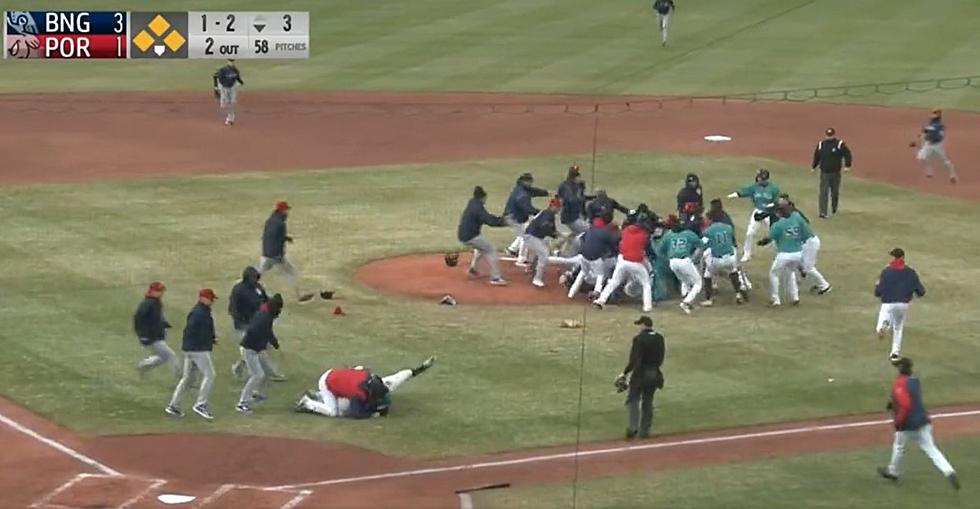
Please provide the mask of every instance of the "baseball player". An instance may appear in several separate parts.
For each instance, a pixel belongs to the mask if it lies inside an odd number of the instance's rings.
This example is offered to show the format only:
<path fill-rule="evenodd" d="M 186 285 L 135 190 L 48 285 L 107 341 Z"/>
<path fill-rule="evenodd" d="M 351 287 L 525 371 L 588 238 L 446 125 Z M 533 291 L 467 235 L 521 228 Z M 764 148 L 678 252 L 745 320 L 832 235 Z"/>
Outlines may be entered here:
<path fill-rule="evenodd" d="M 406 382 L 421 374 L 434 365 L 436 357 L 429 357 L 416 368 L 402 369 L 384 377 L 379 377 L 363 367 L 329 369 L 320 376 L 315 390 L 308 391 L 296 402 L 295 411 L 303 413 L 311 413 L 331 417 L 346 417 L 360 419 L 375 417 L 387 417 L 391 408 L 391 395 Z"/>
<path fill-rule="evenodd" d="M 544 275 L 550 256 L 549 249 L 546 239 L 550 237 L 555 238 L 558 234 L 556 228 L 556 217 L 558 212 L 562 207 L 560 199 L 556 196 L 549 201 L 548 207 L 536 214 L 527 226 L 524 243 L 530 259 L 534 260 L 534 275 L 532 281 L 533 285 L 540 288 L 545 286 Z"/>
<path fill-rule="evenodd" d="M 837 138 L 835 129 L 827 127 L 824 139 L 819 142 L 814 151 L 811 172 L 815 172 L 819 166 L 820 172 L 819 197 L 819 218 L 826 218 L 828 214 L 827 208 L 828 194 L 830 195 L 831 207 L 831 214 L 836 214 L 838 209 L 842 170 L 846 172 L 850 171 L 853 162 L 851 150 L 844 141 Z"/>
<path fill-rule="evenodd" d="M 242 277 L 233 287 L 229 298 L 228 311 L 232 318 L 234 328 L 240 340 L 244 337 L 248 324 L 258 311 L 262 303 L 268 300 L 266 290 L 260 282 L 261 275 L 254 267 L 248 266 L 243 270 Z M 281 374 L 271 362 L 264 350 L 260 355 L 260 359 L 264 372 L 269 373 L 268 380 L 277 382 L 286 381 L 285 375 Z M 241 357 L 232 367 L 233 376 L 241 381 L 245 374 L 244 352 L 241 352 Z"/>
<path fill-rule="evenodd" d="M 281 269 L 287 280 L 287 284 L 301 303 L 309 302 L 313 297 L 312 293 L 301 293 L 298 284 L 297 271 L 285 252 L 285 243 L 293 243 L 293 238 L 287 234 L 287 221 L 291 207 L 286 201 L 277 201 L 273 211 L 267 219 L 264 225 L 262 239 L 262 255 L 257 269 L 260 274 L 264 274 L 277 267 Z"/>
<path fill-rule="evenodd" d="M 533 186 L 534 179 L 532 173 L 524 173 L 518 179 L 508 198 L 504 208 L 504 214 L 512 219 L 515 238 L 507 250 L 510 255 L 516 257 L 516 265 L 526 267 L 527 251 L 524 245 L 525 230 L 531 217 L 535 216 L 540 211 L 532 205 L 532 198 L 548 196 L 548 191 Z"/>
<path fill-rule="evenodd" d="M 893 260 L 883 269 L 875 286 L 874 295 L 880 299 L 881 303 L 876 329 L 879 339 L 884 339 L 885 334 L 890 330 L 892 334 L 892 344 L 889 359 L 894 362 L 900 358 L 903 335 L 903 330 L 910 303 L 914 296 L 924 297 L 926 292 L 915 270 L 905 264 L 905 254 L 903 249 L 895 248 L 889 252 Z"/>
<path fill-rule="evenodd" d="M 482 226 L 501 227 L 506 226 L 510 222 L 508 218 L 493 215 L 486 211 L 485 206 L 487 195 L 484 189 L 480 186 L 475 186 L 472 197 L 469 201 L 461 216 L 457 231 L 457 238 L 462 243 L 475 251 L 468 270 L 469 276 L 478 277 L 477 263 L 483 258 L 487 258 L 491 270 L 490 285 L 503 286 L 509 284 L 501 275 L 495 246 L 481 234 Z"/>
<path fill-rule="evenodd" d="M 753 212 L 750 216 L 743 249 L 743 255 L 740 261 L 744 264 L 751 259 L 754 240 L 756 235 L 760 230 L 769 226 L 770 222 L 768 217 L 761 221 L 755 219 L 755 213 L 764 211 L 774 202 L 780 193 L 779 187 L 770 181 L 770 172 L 766 169 L 762 168 L 757 171 L 754 183 L 728 195 L 728 198 L 746 197 L 751 198 L 754 208 Z"/>
<path fill-rule="evenodd" d="M 950 182 L 955 184 L 958 178 L 953 164 L 947 154 L 945 147 L 945 126 L 942 119 L 942 110 L 938 108 L 933 108 L 931 117 L 923 128 L 919 141 L 919 150 L 916 157 L 924 167 L 928 178 L 932 178 L 934 175 L 930 160 L 935 157 L 942 162 L 947 172 Z M 912 141 L 909 146 L 916 147 L 916 142 Z"/>
<path fill-rule="evenodd" d="M 788 209 L 788 203 L 784 202 L 779 207 L 782 218 L 773 221 L 767 237 L 759 241 L 760 246 L 768 245 L 771 241 L 775 243 L 777 252 L 769 272 L 770 286 L 770 306 L 775 307 L 781 306 L 780 293 L 780 287 L 785 286 L 793 306 L 799 305 L 799 290 L 796 274 L 802 267 L 802 248 L 804 240 L 812 235 L 808 225 L 799 215 L 792 215 Z"/>
<path fill-rule="evenodd" d="M 561 200 L 562 206 L 560 222 L 572 232 L 571 239 L 585 232 L 588 228 L 588 224 L 584 218 L 586 202 L 595 197 L 585 194 L 585 184 L 582 179 L 578 165 L 569 166 L 567 177 L 558 187 L 557 194 Z"/>
<path fill-rule="evenodd" d="M 149 351 L 150 355 L 137 364 L 138 371 L 142 377 L 151 369 L 157 366 L 166 364 L 171 370 L 176 378 L 181 378 L 181 369 L 176 355 L 165 341 L 166 332 L 171 326 L 163 315 L 162 297 L 166 291 L 165 285 L 158 281 L 154 281 L 149 286 L 143 299 L 134 313 L 134 331 L 141 345 Z"/>
<path fill-rule="evenodd" d="M 720 208 L 710 210 L 708 218 L 712 223 L 702 232 L 702 242 L 705 248 L 704 263 L 704 283 L 705 299 L 700 305 L 707 307 L 713 306 L 714 277 L 724 275 L 728 277 L 735 293 L 736 304 L 741 304 L 748 298 L 742 286 L 736 262 L 734 234 L 733 226 L 724 222 L 723 212 Z"/>
<path fill-rule="evenodd" d="M 785 217 L 795 216 L 799 220 L 807 224 L 809 228 L 808 235 L 804 241 L 802 251 L 802 263 L 799 272 L 801 278 L 811 277 L 812 284 L 810 291 L 821 295 L 831 292 L 832 287 L 822 274 L 816 267 L 817 256 L 821 246 L 820 240 L 812 229 L 812 224 L 809 220 L 795 205 L 790 199 L 788 194 L 781 194 L 777 199 L 776 203 L 766 211 L 753 215 L 757 220 L 761 220 L 768 216 L 775 220 L 780 220 L 782 214 L 789 214 Z"/>
<path fill-rule="evenodd" d="M 219 100 L 219 113 L 225 113 L 225 125 L 229 126 L 233 125 L 236 119 L 236 114 L 237 102 L 239 91 L 239 86 L 244 85 L 241 75 L 238 69 L 235 65 L 234 59 L 228 59 L 226 64 L 215 71 L 213 75 L 213 85 L 215 98 Z"/>
<path fill-rule="evenodd" d="M 283 306 L 283 300 L 280 294 L 275 294 L 272 298 L 261 304 L 260 309 L 248 325 L 240 343 L 243 359 L 249 371 L 249 377 L 244 386 L 235 411 L 248 415 L 252 412 L 251 401 L 263 401 L 267 398 L 260 392 L 266 379 L 266 374 L 259 357 L 270 345 L 279 350 L 280 344 L 273 330 L 273 323 L 280 314 Z"/>
<path fill-rule="evenodd" d="M 597 298 L 602 292 L 606 279 L 615 266 L 618 253 L 619 231 L 614 222 L 604 220 L 611 217 L 611 212 L 605 212 L 605 218 L 597 217 L 590 228 L 584 235 L 581 245 L 580 269 L 574 279 L 568 293 L 568 298 L 572 299 L 577 295 L 582 285 L 588 280 L 594 277 L 594 287 L 590 295 L 593 299 Z"/>
<path fill-rule="evenodd" d="M 648 234 L 647 230 L 640 226 L 645 220 L 637 213 L 631 213 L 626 220 L 619 243 L 617 262 L 610 280 L 597 299 L 593 302 L 594 306 L 601 310 L 615 291 L 625 282 L 632 280 L 640 284 L 642 288 L 643 313 L 652 311 L 652 290 L 649 264 L 647 260 Z"/>
<path fill-rule="evenodd" d="M 699 178 L 696 174 L 691 173 L 686 176 L 684 185 L 679 191 L 677 195 L 677 212 L 683 223 L 684 221 L 680 214 L 684 214 L 687 210 L 703 210 L 703 189 L 700 183 Z"/>
<path fill-rule="evenodd" d="M 670 214 L 666 221 L 666 225 L 670 230 L 665 234 L 660 246 L 659 256 L 669 259 L 670 268 L 681 284 L 682 300 L 679 305 L 686 314 L 691 314 L 694 302 L 702 290 L 702 278 L 692 258 L 701 245 L 701 238 L 692 231 L 683 227 L 676 216 Z"/>
<path fill-rule="evenodd" d="M 192 408 L 195 413 L 207 420 L 214 419 L 209 409 L 208 400 L 215 378 L 215 372 L 211 355 L 216 338 L 211 306 L 217 298 L 213 290 L 208 287 L 199 291 L 198 301 L 188 314 L 183 334 L 184 369 L 183 374 L 175 388 L 171 399 L 165 410 L 167 414 L 177 417 L 182 417 L 183 413 L 180 409 L 180 400 L 190 384 L 195 369 L 203 375 L 196 402 Z"/>
<path fill-rule="evenodd" d="M 915 440 L 921 449 L 956 490 L 960 490 L 960 483 L 953 467 L 935 444 L 932 433 L 931 420 L 922 400 L 920 380 L 912 373 L 913 362 L 907 358 L 901 358 L 894 361 L 899 374 L 892 383 L 890 400 L 886 408 L 893 413 L 895 431 L 891 459 L 887 467 L 881 467 L 877 469 L 880 476 L 891 481 L 898 481 L 901 474 L 901 465 L 905 447 L 909 439 Z"/>
<path fill-rule="evenodd" d="M 659 28 L 662 40 L 662 46 L 666 47 L 668 38 L 668 29 L 671 16 L 675 9 L 674 0 L 656 0 L 653 4 L 653 9 L 657 15 Z"/>
<path fill-rule="evenodd" d="M 633 339 L 628 362 L 622 373 L 618 375 L 614 383 L 619 390 L 628 390 L 628 395 L 625 403 L 628 408 L 628 423 L 625 438 L 630 441 L 639 434 L 639 438 L 649 438 L 654 410 L 653 400 L 656 390 L 663 388 L 664 380 L 661 368 L 665 355 L 664 337 L 653 329 L 652 319 L 648 316 L 642 316 L 633 323 L 641 326 L 641 330 Z M 627 377 L 631 378 L 627 385 Z"/>
<path fill-rule="evenodd" d="M 586 217 L 590 224 L 597 218 L 601 217 L 610 219 L 606 223 L 610 223 L 614 218 L 615 210 L 625 214 L 629 214 L 629 209 L 614 199 L 609 196 L 605 190 L 597 190 L 595 198 L 587 203 L 586 208 Z"/>

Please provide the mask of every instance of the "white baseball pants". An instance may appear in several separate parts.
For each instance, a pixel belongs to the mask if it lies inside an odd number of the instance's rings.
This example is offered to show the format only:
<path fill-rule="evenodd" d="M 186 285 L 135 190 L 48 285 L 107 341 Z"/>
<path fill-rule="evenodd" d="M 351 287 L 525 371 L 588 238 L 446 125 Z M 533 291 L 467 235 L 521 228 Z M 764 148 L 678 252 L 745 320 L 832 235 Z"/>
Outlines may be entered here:
<path fill-rule="evenodd" d="M 802 266 L 802 256 L 801 252 L 795 252 L 793 253 L 777 253 L 769 273 L 770 285 L 770 301 L 774 304 L 780 304 L 780 286 L 785 285 L 789 297 L 792 302 L 799 301 L 799 289 L 796 278 L 796 274 Z"/>
<path fill-rule="evenodd" d="M 802 249 L 802 268 L 807 277 L 812 277 L 814 285 L 820 289 L 826 288 L 829 284 L 822 274 L 816 268 L 817 256 L 821 246 L 819 237 L 814 235 L 803 244 Z"/>
<path fill-rule="evenodd" d="M 626 260 L 619 254 L 611 279 L 602 291 L 596 303 L 604 305 L 612 294 L 616 290 L 626 281 L 631 280 L 639 283 L 642 287 L 643 311 L 649 313 L 652 309 L 652 291 L 650 275 L 646 262 L 634 262 Z"/>
<path fill-rule="evenodd" d="M 600 258 L 591 261 L 580 257 L 580 269 L 575 280 L 572 284 L 568 294 L 568 298 L 574 298 L 578 293 L 585 281 L 594 277 L 595 283 L 593 291 L 601 294 L 606 280 L 609 276 L 609 273 L 614 269 L 617 262 L 615 258 Z"/>
<path fill-rule="evenodd" d="M 943 164 L 946 171 L 951 178 L 956 176 L 955 168 L 952 162 L 949 158 L 945 149 L 945 142 L 933 143 L 923 142 L 917 154 L 917 158 L 924 167 L 928 176 L 933 176 L 933 172 L 930 159 L 939 159 Z"/>
<path fill-rule="evenodd" d="M 524 246 L 527 251 L 528 258 L 534 260 L 534 281 L 539 282 L 543 284 L 545 269 L 548 263 L 550 255 L 548 246 L 543 239 L 538 238 L 532 235 L 525 235 Z"/>
<path fill-rule="evenodd" d="M 741 260 L 743 262 L 749 261 L 752 256 L 752 251 L 755 244 L 755 239 L 759 232 L 768 232 L 770 221 L 768 217 L 762 221 L 756 221 L 754 218 L 754 213 L 763 212 L 755 208 L 750 215 L 747 228 L 745 241 L 743 243 L 743 256 Z"/>
<path fill-rule="evenodd" d="M 708 254 L 711 251 L 707 251 L 704 258 L 705 262 L 704 278 L 713 278 L 719 276 L 727 276 L 737 271 L 736 257 L 734 253 L 717 258 Z"/>
<path fill-rule="evenodd" d="M 896 476 L 901 476 L 901 464 L 904 454 L 905 447 L 909 439 L 915 440 L 924 453 L 928 456 L 938 470 L 945 476 L 954 474 L 955 470 L 935 444 L 932 434 L 931 424 L 928 424 L 917 430 L 895 432 L 891 460 L 887 468 L 889 473 Z"/>
<path fill-rule="evenodd" d="M 909 307 L 909 303 L 882 303 L 880 309 L 876 329 L 879 334 L 883 333 L 885 329 L 890 328 L 892 332 L 892 341 L 891 354 L 900 354 L 902 344 L 904 324 Z"/>
<path fill-rule="evenodd" d="M 512 228 L 516 237 L 509 247 L 509 251 L 514 251 L 518 253 L 517 258 L 517 263 L 522 263 L 526 261 L 527 257 L 527 251 L 524 245 L 524 237 L 526 228 L 530 222 L 526 222 L 522 224 L 515 223 Z"/>
<path fill-rule="evenodd" d="M 701 275 L 690 258 L 672 258 L 669 263 L 671 270 L 681 283 L 681 290 L 683 297 L 683 302 L 687 304 L 693 304 L 702 289 L 702 280 Z"/>

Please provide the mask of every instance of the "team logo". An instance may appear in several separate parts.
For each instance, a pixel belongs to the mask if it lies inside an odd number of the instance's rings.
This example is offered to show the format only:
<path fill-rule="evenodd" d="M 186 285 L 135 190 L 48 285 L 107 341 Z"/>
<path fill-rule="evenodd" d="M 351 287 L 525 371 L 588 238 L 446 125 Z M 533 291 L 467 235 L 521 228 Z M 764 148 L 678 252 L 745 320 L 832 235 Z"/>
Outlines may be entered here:
<path fill-rule="evenodd" d="M 40 41 L 38 37 L 39 31 L 34 19 L 27 11 L 10 11 L 6 13 L 5 22 L 7 29 L 7 46 L 6 50 L 9 57 L 22 59 L 33 58 L 40 58 Z M 8 32 L 12 30 L 13 34 Z"/>

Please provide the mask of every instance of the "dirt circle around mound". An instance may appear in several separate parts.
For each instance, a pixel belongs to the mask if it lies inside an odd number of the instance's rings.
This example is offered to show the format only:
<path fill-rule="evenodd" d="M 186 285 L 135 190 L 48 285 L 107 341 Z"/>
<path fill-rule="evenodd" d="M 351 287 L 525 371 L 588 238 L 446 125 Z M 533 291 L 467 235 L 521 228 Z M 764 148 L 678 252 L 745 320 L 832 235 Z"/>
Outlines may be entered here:
<path fill-rule="evenodd" d="M 547 266 L 545 279 L 546 287 L 538 288 L 530 284 L 531 275 L 524 268 L 515 266 L 512 261 L 500 260 L 500 267 L 504 278 L 510 283 L 506 286 L 494 286 L 489 284 L 489 268 L 482 261 L 478 268 L 481 275 L 477 277 L 467 275 L 472 253 L 461 253 L 458 266 L 452 267 L 445 266 L 444 253 L 426 253 L 405 255 L 372 261 L 357 269 L 355 277 L 361 284 L 383 292 L 427 300 L 437 303 L 447 294 L 456 299 L 458 305 L 551 305 L 569 303 L 565 289 L 558 282 L 560 267 L 552 265 Z"/>

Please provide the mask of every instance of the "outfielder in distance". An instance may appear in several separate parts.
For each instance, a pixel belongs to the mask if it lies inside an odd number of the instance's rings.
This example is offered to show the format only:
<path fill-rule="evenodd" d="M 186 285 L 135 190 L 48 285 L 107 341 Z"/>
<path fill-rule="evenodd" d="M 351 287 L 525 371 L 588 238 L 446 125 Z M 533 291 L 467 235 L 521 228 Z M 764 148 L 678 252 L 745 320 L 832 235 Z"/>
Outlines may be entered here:
<path fill-rule="evenodd" d="M 391 407 L 391 394 L 408 381 L 424 372 L 434 365 L 436 357 L 430 357 L 415 368 L 399 370 L 382 378 L 361 366 L 329 369 L 319 377 L 316 389 L 308 391 L 296 402 L 295 411 L 302 413 L 311 413 L 331 417 L 348 417 L 358 419 L 387 416 Z"/>
<path fill-rule="evenodd" d="M 930 160 L 934 158 L 939 159 L 944 165 L 951 183 L 956 184 L 958 179 L 953 163 L 949 158 L 945 149 L 945 126 L 942 119 L 942 108 L 933 108 L 931 117 L 923 128 L 920 138 L 920 147 L 916 157 L 924 167 L 928 178 L 932 178 L 934 175 Z M 917 142 L 913 141 L 909 145 L 914 148 Z"/>
<path fill-rule="evenodd" d="M 662 46 L 666 47 L 668 38 L 668 29 L 671 16 L 676 8 L 673 0 L 656 0 L 653 4 L 653 10 L 657 13 L 658 23 L 662 41 Z"/>
<path fill-rule="evenodd" d="M 244 84 L 239 71 L 235 65 L 234 59 L 228 59 L 226 64 L 215 71 L 213 75 L 213 85 L 215 98 L 219 100 L 219 112 L 225 114 L 225 125 L 229 126 L 233 125 L 236 119 L 236 112 L 239 86 Z"/>

